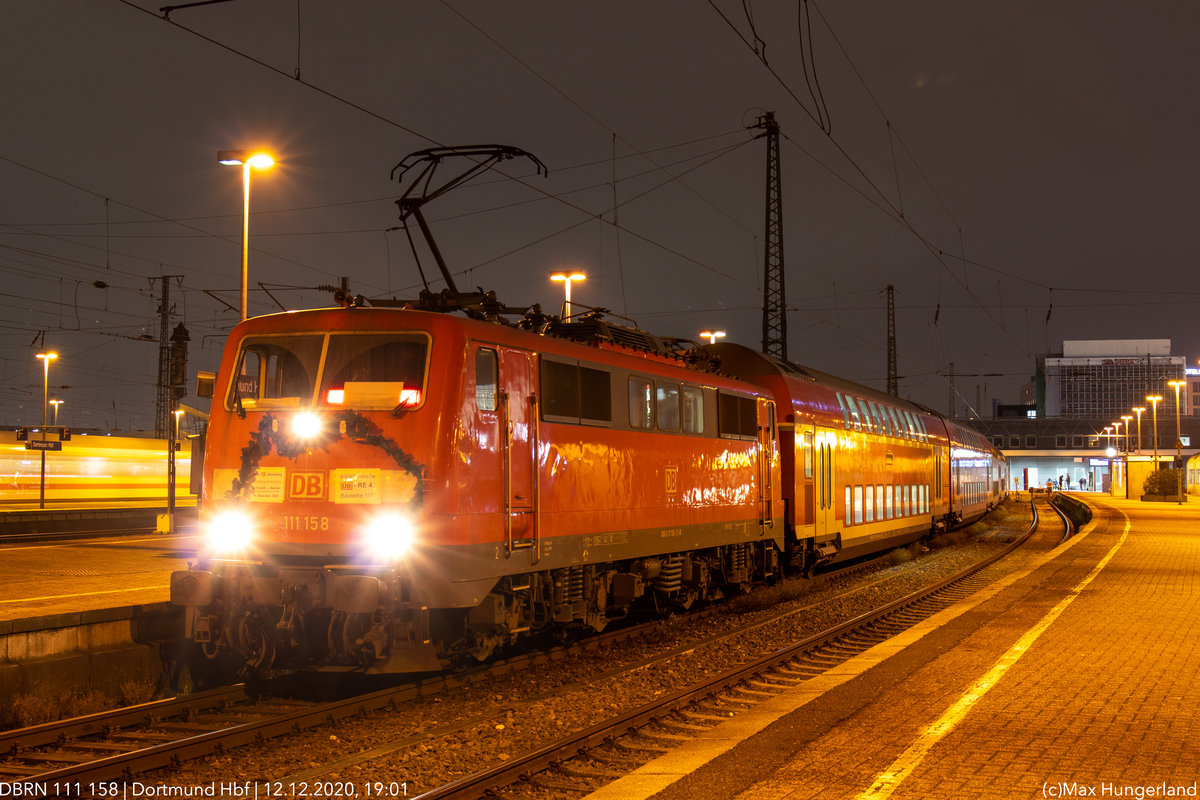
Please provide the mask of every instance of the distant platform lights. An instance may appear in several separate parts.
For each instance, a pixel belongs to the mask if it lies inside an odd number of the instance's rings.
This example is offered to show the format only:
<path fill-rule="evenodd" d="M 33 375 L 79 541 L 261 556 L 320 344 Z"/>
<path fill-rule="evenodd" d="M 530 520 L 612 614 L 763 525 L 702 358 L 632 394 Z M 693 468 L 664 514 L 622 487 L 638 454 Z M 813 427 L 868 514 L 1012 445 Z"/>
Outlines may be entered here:
<path fill-rule="evenodd" d="M 723 338 L 727 335 L 725 331 L 721 330 L 705 330 L 700 332 L 700 337 L 708 339 L 709 344 L 715 344 L 718 338 Z"/>

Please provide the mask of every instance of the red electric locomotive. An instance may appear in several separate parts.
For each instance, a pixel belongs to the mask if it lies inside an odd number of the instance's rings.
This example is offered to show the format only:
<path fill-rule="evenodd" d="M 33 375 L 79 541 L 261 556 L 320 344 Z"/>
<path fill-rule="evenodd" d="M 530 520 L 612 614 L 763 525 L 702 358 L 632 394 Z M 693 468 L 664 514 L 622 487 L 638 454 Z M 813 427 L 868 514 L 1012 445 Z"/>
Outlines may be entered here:
<path fill-rule="evenodd" d="M 211 658 L 227 653 L 259 669 L 286 656 L 391 671 L 436 670 L 459 658 L 481 658 L 524 634 L 581 627 L 599 630 L 641 598 L 665 608 L 772 577 L 785 544 L 774 400 L 762 387 L 696 368 L 661 339 L 595 317 L 550 328 L 558 337 L 439 312 L 349 307 L 268 315 L 241 323 L 230 338 L 215 387 L 206 446 L 202 511 L 208 547 L 195 569 L 173 575 L 172 601 L 187 606 L 189 633 Z"/>

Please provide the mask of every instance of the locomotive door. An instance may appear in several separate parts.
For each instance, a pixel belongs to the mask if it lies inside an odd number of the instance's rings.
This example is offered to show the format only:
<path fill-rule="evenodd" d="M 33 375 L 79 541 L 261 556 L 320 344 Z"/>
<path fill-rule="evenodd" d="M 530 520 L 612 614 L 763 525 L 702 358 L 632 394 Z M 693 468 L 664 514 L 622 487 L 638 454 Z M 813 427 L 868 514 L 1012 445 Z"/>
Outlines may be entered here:
<path fill-rule="evenodd" d="M 532 549 L 531 562 L 536 563 L 539 558 L 538 492 L 536 461 L 539 412 L 537 407 L 536 370 L 533 356 L 530 352 L 500 348 L 499 392 L 501 468 L 506 544 L 509 553 L 523 549 Z"/>

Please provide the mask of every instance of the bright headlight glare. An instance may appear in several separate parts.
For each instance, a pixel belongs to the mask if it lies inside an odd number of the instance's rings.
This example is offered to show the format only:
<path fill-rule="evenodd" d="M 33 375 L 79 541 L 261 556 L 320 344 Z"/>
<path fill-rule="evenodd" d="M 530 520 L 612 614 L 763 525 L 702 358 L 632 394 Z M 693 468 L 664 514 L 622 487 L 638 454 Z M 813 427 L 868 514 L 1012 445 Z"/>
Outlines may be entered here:
<path fill-rule="evenodd" d="M 375 518 L 363 528 L 363 545 L 367 555 L 379 562 L 397 561 L 407 555 L 414 541 L 415 532 L 411 520 L 401 514 L 386 514 Z"/>
<path fill-rule="evenodd" d="M 312 412 L 301 412 L 292 417 L 291 424 L 291 430 L 294 435 L 302 439 L 309 439 L 315 437 L 321 432 L 323 425 L 321 417 L 317 414 Z"/>
<path fill-rule="evenodd" d="M 242 552 L 249 547 L 253 539 L 254 527 L 251 517 L 244 512 L 236 510 L 227 510 L 218 514 L 209 521 L 207 531 L 206 542 L 209 548 L 216 553 L 225 554 Z"/>

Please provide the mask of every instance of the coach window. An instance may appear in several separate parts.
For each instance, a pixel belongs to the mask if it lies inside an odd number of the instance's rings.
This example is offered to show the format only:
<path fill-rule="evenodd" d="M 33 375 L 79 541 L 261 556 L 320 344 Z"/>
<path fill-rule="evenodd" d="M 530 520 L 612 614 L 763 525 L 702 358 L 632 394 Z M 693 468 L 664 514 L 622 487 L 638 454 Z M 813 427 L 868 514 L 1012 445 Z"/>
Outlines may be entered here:
<path fill-rule="evenodd" d="M 854 488 L 853 498 L 854 512 L 854 520 L 855 524 L 862 524 L 863 520 L 863 485 L 856 485 Z"/>
<path fill-rule="evenodd" d="M 886 519 L 893 519 L 894 513 L 894 486 L 890 485 L 884 485 L 883 489 L 886 506 Z"/>
<path fill-rule="evenodd" d="M 840 392 L 835 392 L 835 395 L 841 409 L 843 415 L 844 425 L 845 429 L 849 429 L 851 425 L 850 420 L 850 415 L 843 396 Z"/>
<path fill-rule="evenodd" d="M 654 396 L 652 382 L 648 379 L 633 376 L 629 380 L 629 421 L 632 428 L 649 429 L 653 427 Z"/>
<path fill-rule="evenodd" d="M 814 440 L 812 432 L 807 432 L 803 434 L 802 440 L 804 467 L 804 476 L 811 479 L 813 476 L 813 450 Z"/>
<path fill-rule="evenodd" d="M 852 487 L 847 485 L 845 488 L 845 507 L 844 516 L 845 524 L 849 525 L 853 524 L 852 505 Z"/>
<path fill-rule="evenodd" d="M 863 430 L 864 426 L 863 415 L 860 411 L 858 404 L 853 396 L 847 395 L 846 398 L 851 413 L 853 428 L 856 430 Z"/>
<path fill-rule="evenodd" d="M 869 401 L 869 406 L 875 425 L 875 431 L 880 434 L 885 433 L 885 428 L 883 422 L 883 417 L 877 404 L 873 401 Z"/>
<path fill-rule="evenodd" d="M 680 388 L 678 384 L 669 384 L 657 383 L 656 388 L 657 424 L 658 430 L 671 431 L 678 431 L 680 427 Z"/>
<path fill-rule="evenodd" d="M 704 433 L 704 413 L 703 390 L 698 387 L 684 385 L 681 390 L 681 418 L 683 433 L 698 434 Z"/>
<path fill-rule="evenodd" d="M 497 381 L 498 375 L 496 350 L 480 348 L 476 352 L 475 359 L 476 405 L 478 410 L 487 411 L 493 411 L 497 409 Z"/>
<path fill-rule="evenodd" d="M 864 499 L 864 521 L 869 523 L 874 521 L 874 513 L 873 490 L 872 485 L 866 485 Z"/>

